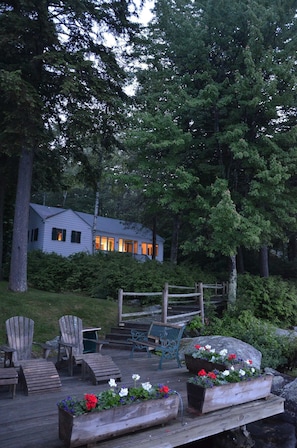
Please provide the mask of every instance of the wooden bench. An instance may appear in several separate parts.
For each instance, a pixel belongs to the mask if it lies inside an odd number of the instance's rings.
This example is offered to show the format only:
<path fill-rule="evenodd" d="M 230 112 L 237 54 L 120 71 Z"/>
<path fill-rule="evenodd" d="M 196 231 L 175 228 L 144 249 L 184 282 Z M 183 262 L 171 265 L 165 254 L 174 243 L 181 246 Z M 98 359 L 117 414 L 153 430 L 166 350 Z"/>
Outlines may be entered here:
<path fill-rule="evenodd" d="M 162 362 L 166 359 L 176 359 L 179 367 L 181 367 L 181 362 L 179 356 L 179 349 L 180 343 L 185 327 L 181 325 L 158 322 L 152 322 L 148 331 L 147 332 L 131 329 L 131 337 L 128 341 L 132 343 L 132 348 L 130 357 L 133 358 L 135 350 L 145 350 L 150 358 L 152 352 L 160 356 L 159 369 L 162 369 Z"/>

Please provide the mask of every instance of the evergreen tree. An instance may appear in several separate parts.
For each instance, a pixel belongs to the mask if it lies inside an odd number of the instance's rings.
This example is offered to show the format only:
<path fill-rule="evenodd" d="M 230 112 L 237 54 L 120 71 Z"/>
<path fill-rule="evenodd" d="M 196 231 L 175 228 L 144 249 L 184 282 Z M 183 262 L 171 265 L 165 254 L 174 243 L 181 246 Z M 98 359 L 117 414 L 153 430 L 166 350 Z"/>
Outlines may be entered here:
<path fill-rule="evenodd" d="M 164 88 L 165 96 L 169 85 L 175 93 L 174 101 L 167 101 L 166 106 L 172 120 L 184 135 L 191 134 L 191 142 L 177 157 L 173 150 L 173 156 L 176 166 L 183 166 L 191 176 L 196 178 L 196 190 L 189 188 L 187 213 L 183 214 L 191 226 L 191 233 L 182 246 L 186 252 L 205 250 L 210 256 L 218 253 L 230 257 L 233 265 L 238 247 L 255 248 L 270 246 L 277 240 L 285 240 L 289 229 L 296 229 L 296 214 L 297 210 L 296 191 L 292 183 L 296 164 L 296 42 L 296 2 L 291 0 L 282 2 L 262 0 L 213 1 L 157 0 L 155 8 L 155 21 L 151 27 L 151 49 L 163 45 L 161 65 L 150 55 L 148 59 L 148 70 L 163 73 Z M 145 107 L 149 108 L 151 97 L 150 89 L 157 84 L 144 82 L 143 91 L 147 92 Z M 143 157 L 153 154 L 148 145 L 143 150 Z M 157 122 L 159 102 L 155 110 L 149 109 Z M 142 69 L 139 78 L 141 93 L 143 74 Z M 171 77 L 164 77 L 165 71 L 170 69 Z M 162 86 L 158 92 L 162 99 Z M 237 278 L 232 270 L 232 279 Z M 160 134 L 159 146 L 163 142 Z M 165 160 L 171 159 L 168 153 Z"/>
<path fill-rule="evenodd" d="M 27 291 L 27 232 L 31 182 L 34 153 L 53 151 L 58 142 L 65 148 L 63 156 L 67 158 L 75 153 L 77 162 L 83 157 L 81 144 L 87 133 L 105 144 L 107 135 L 112 135 L 112 130 L 118 119 L 119 102 L 124 98 L 123 89 L 125 81 L 125 72 L 117 57 L 118 47 L 128 44 L 138 27 L 130 20 L 134 4 L 133 0 L 112 0 L 108 2 L 101 0 L 88 0 L 81 2 L 70 0 L 62 2 L 55 0 L 48 2 L 41 0 L 10 0 L 0 2 L 0 99 L 2 107 L 0 122 L 1 152 L 19 156 L 19 171 L 16 198 L 10 276 L 10 288 L 14 291 Z M 113 47 L 108 42 L 108 38 L 112 35 L 114 39 Z"/>

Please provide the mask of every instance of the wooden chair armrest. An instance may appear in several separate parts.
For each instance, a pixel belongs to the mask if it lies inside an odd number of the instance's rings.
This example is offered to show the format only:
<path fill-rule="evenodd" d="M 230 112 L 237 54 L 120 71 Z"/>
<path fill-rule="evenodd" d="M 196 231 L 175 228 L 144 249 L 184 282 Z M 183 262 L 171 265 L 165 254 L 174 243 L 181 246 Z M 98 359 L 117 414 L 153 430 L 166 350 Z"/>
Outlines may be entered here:
<path fill-rule="evenodd" d="M 33 344 L 38 346 L 42 348 L 43 350 L 43 358 L 46 359 L 47 359 L 50 353 L 53 348 L 51 345 L 45 343 L 33 342 Z"/>
<path fill-rule="evenodd" d="M 73 344 L 61 341 L 58 341 L 58 345 L 61 346 L 62 346 L 66 347 L 71 348 L 75 347 L 75 344 Z"/>

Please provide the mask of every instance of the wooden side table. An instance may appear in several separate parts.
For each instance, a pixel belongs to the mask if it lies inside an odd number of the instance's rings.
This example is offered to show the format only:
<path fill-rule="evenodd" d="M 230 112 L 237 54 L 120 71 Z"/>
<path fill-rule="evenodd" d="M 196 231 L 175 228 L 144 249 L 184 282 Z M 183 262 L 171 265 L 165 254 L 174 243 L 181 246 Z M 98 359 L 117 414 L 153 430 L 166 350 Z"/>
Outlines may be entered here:
<path fill-rule="evenodd" d="M 11 367 L 6 368 L 0 369 L 0 386 L 7 385 L 9 385 L 12 391 L 12 398 L 14 398 L 16 393 L 16 386 L 18 382 L 18 374 L 15 368 Z"/>
<path fill-rule="evenodd" d="M 1 345 L 0 347 L 0 351 L 4 352 L 4 368 L 9 368 L 13 366 L 12 357 L 14 351 L 16 351 L 15 349 L 10 347 L 6 345 Z"/>

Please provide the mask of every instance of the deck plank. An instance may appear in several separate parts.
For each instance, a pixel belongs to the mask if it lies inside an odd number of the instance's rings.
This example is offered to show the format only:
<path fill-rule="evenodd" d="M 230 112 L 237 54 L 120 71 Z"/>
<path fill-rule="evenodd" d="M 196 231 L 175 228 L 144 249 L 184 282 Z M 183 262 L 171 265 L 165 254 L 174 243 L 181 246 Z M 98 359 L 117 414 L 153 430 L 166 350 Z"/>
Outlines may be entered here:
<path fill-rule="evenodd" d="M 187 411 L 186 382 L 190 375 L 186 367 L 177 368 L 175 360 L 164 362 L 163 370 L 158 370 L 159 358 L 154 356 L 148 359 L 145 353 L 135 353 L 133 360 L 129 358 L 130 352 L 126 350 L 118 350 L 104 347 L 102 353 L 111 356 L 115 363 L 120 366 L 122 375 L 121 387 L 133 385 L 132 376 L 133 372 L 139 374 L 142 382 L 149 381 L 153 384 L 162 383 L 179 392 L 182 398 L 184 409 L 183 420 L 179 415 L 178 419 L 163 426 L 152 428 L 100 443 L 100 448 L 126 448 L 139 445 L 143 448 L 164 448 L 177 447 L 196 440 L 200 440 L 211 435 L 283 412 L 284 400 L 279 397 L 271 396 L 266 400 L 261 400 L 230 408 L 201 416 L 191 415 Z M 73 377 L 69 377 L 66 369 L 59 372 L 62 384 L 61 390 L 26 396 L 18 384 L 16 396 L 13 400 L 7 386 L 0 387 L 0 446 L 7 448 L 62 448 L 63 444 L 58 437 L 58 413 L 56 403 L 69 395 L 80 397 L 85 393 L 94 393 L 108 388 L 107 381 L 96 385 L 87 380 L 82 381 L 79 368 L 75 371 Z"/>

